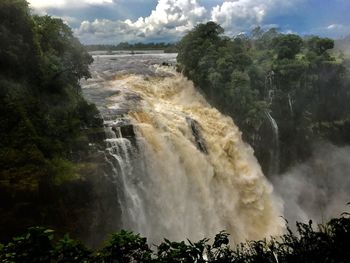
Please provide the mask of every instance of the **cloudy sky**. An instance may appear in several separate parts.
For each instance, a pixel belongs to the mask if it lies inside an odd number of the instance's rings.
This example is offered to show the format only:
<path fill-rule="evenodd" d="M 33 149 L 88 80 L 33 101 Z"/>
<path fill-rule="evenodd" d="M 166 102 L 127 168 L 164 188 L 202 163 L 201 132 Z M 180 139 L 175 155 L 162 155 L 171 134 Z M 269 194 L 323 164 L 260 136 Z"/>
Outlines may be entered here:
<path fill-rule="evenodd" d="M 75 34 L 85 44 L 116 44 L 123 41 L 134 42 L 175 42 L 196 24 L 212 20 L 222 25 L 228 35 L 232 35 L 244 32 L 249 32 L 253 28 L 258 25 L 264 28 L 277 27 L 283 32 L 290 32 L 302 34 L 316 34 L 336 38 L 341 38 L 350 34 L 350 0 L 157 0 L 28 0 L 34 13 L 45 14 L 61 18 L 73 28 Z"/>

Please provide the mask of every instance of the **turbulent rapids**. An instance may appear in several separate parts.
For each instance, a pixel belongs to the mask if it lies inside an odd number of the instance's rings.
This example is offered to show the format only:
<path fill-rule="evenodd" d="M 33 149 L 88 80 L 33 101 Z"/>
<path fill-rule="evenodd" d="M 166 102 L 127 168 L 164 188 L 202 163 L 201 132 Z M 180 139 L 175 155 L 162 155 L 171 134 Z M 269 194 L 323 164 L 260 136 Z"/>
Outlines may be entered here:
<path fill-rule="evenodd" d="M 118 200 L 122 214 L 122 227 L 138 232 L 147 237 L 152 242 L 158 242 L 165 237 L 174 240 L 182 240 L 186 238 L 196 240 L 206 237 L 211 237 L 222 230 L 227 230 L 236 242 L 248 239 L 257 239 L 281 233 L 283 226 L 281 209 L 272 192 L 272 187 L 265 178 L 251 148 L 242 141 L 240 132 L 231 119 L 210 106 L 190 82 L 172 68 L 157 66 L 160 60 L 174 61 L 174 56 L 159 55 L 95 57 L 95 62 L 92 68 L 94 77 L 83 84 L 84 95 L 98 106 L 104 119 L 106 134 L 106 160 L 113 168 L 112 182 L 118 190 Z"/>

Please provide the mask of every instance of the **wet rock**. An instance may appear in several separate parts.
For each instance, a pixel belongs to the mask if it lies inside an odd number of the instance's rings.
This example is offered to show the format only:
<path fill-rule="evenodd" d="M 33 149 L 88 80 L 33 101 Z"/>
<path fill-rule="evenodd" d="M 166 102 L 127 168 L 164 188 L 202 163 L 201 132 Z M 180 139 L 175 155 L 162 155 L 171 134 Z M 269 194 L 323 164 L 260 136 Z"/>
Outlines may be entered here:
<path fill-rule="evenodd" d="M 138 102 L 142 99 L 140 95 L 135 93 L 128 93 L 124 95 L 124 98 L 129 101 Z"/>
<path fill-rule="evenodd" d="M 189 117 L 186 117 L 186 120 L 188 124 L 192 131 L 192 133 L 194 137 L 197 148 L 202 152 L 206 154 L 208 154 L 208 152 L 205 141 L 201 133 L 199 123 L 195 120 Z"/>
<path fill-rule="evenodd" d="M 88 141 L 93 144 L 99 144 L 105 140 L 105 132 L 103 128 L 91 128 L 86 130 L 86 134 L 88 138 Z"/>
<path fill-rule="evenodd" d="M 123 137 L 128 138 L 133 138 L 135 137 L 135 133 L 134 130 L 133 125 L 129 124 L 131 125 L 126 125 L 121 127 L 121 132 L 123 136 Z"/>

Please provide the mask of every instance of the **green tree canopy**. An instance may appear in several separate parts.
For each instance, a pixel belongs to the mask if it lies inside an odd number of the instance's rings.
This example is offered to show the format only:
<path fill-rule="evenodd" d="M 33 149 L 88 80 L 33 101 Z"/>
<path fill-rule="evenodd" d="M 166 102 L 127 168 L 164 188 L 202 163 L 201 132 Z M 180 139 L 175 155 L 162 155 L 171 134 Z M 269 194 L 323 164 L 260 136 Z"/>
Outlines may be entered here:
<path fill-rule="evenodd" d="M 73 156 L 88 156 L 88 138 L 84 129 L 94 127 L 100 127 L 101 122 L 96 116 L 98 112 L 95 106 L 87 103 L 81 95 L 79 81 L 82 77 L 89 77 L 89 65 L 92 61 L 92 57 L 88 54 L 69 28 L 62 20 L 46 16 L 32 16 L 25 0 L 0 0 L 0 165 L 0 209 L 2 216 L 0 220 L 0 231 L 3 239 L 12 232 L 27 226 L 31 222 L 45 222 L 48 208 L 59 210 L 53 189 L 59 184 L 78 178 L 79 171 L 77 161 Z M 30 215 L 17 207 L 29 207 L 26 211 L 39 211 Z"/>
<path fill-rule="evenodd" d="M 285 58 L 289 59 L 293 59 L 297 53 L 298 54 L 300 52 L 303 44 L 303 41 L 301 37 L 297 35 L 293 34 L 289 34 L 285 35 L 282 35 L 273 39 L 272 44 L 276 51 L 279 59 L 283 59 Z"/>
<path fill-rule="evenodd" d="M 333 40 L 328 38 L 314 37 L 304 39 L 295 34 L 281 34 L 274 28 L 265 31 L 259 27 L 255 28 L 249 36 L 240 35 L 232 38 L 225 36 L 221 27 L 213 22 L 197 26 L 180 40 L 178 57 L 179 69 L 203 91 L 209 101 L 223 112 L 230 115 L 243 132 L 244 139 L 248 141 L 255 149 L 258 157 L 263 166 L 268 166 L 269 152 L 272 134 L 271 125 L 265 114 L 268 110 L 279 126 L 279 137 L 282 154 L 282 167 L 286 168 L 292 163 L 305 159 L 310 152 L 313 139 L 330 139 L 350 143 L 349 137 L 344 132 L 350 130 L 349 119 L 350 109 L 345 101 L 349 99 L 349 73 L 346 69 L 344 59 L 333 57 L 330 51 L 334 45 Z"/>

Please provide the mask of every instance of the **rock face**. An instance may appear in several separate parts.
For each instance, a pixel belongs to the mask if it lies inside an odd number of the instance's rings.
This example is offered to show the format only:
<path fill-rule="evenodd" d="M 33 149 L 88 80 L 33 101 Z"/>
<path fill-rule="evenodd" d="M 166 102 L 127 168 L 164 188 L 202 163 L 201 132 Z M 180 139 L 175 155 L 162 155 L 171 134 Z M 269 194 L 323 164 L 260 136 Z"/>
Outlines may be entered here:
<path fill-rule="evenodd" d="M 101 118 L 91 127 L 84 127 L 83 133 L 86 138 L 80 143 L 84 144 L 75 152 L 71 152 L 69 165 L 73 171 L 67 171 L 59 181 L 52 180 L 50 170 L 45 178 L 26 187 L 20 188 L 10 184 L 6 187 L 1 186 L 0 193 L 0 237 L 0 242 L 7 242 L 12 237 L 23 233 L 29 227 L 39 225 L 55 229 L 59 236 L 69 232 L 72 237 L 81 239 L 90 246 L 95 247 L 105 239 L 106 235 L 120 228 L 120 205 L 115 201 L 118 194 L 117 189 L 111 185 L 109 175 L 113 173 L 112 167 L 106 161 L 104 150 L 106 135 Z"/>
<path fill-rule="evenodd" d="M 90 144 L 99 144 L 105 140 L 105 132 L 103 128 L 103 126 L 102 126 L 98 128 L 94 128 L 88 129 L 86 130 L 86 134 L 88 138 Z"/>
<path fill-rule="evenodd" d="M 202 152 L 206 154 L 208 154 L 208 150 L 207 149 L 206 144 L 202 135 L 201 132 L 199 123 L 195 120 L 189 117 L 186 117 L 186 120 L 188 124 L 192 131 L 197 148 Z"/>
<path fill-rule="evenodd" d="M 135 134 L 133 126 L 130 124 L 125 124 L 125 125 L 117 127 L 113 127 L 112 130 L 117 133 L 119 133 L 120 137 L 133 139 L 134 137 L 135 139 Z"/>
<path fill-rule="evenodd" d="M 136 137 L 134 128 L 127 116 L 128 108 L 114 109 L 101 111 L 102 127 L 86 130 L 89 134 L 90 150 L 88 160 L 91 165 L 84 173 L 86 182 L 92 187 L 89 196 L 89 205 L 84 216 L 80 216 L 80 218 L 88 218 L 88 222 L 81 222 L 80 225 L 86 225 L 85 229 L 77 234 L 87 243 L 93 247 L 100 245 L 104 240 L 108 234 L 119 230 L 123 227 L 122 220 L 122 209 L 120 205 L 120 200 L 122 200 L 123 190 L 120 182 L 125 163 L 121 163 L 121 160 L 126 159 L 129 152 L 125 151 L 125 147 L 137 149 Z M 129 99 L 138 101 L 139 98 L 130 96 Z M 130 142 L 128 147 L 126 142 Z"/>

